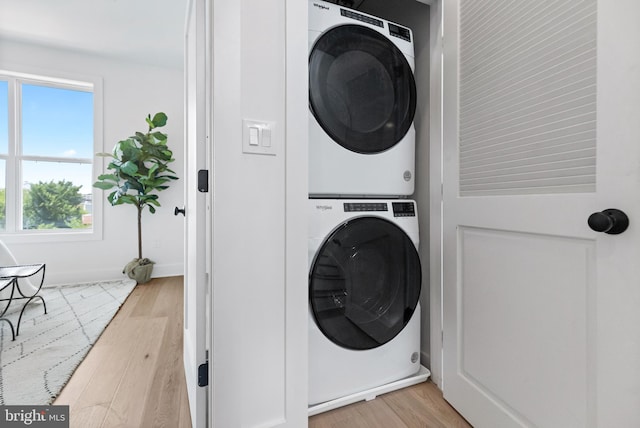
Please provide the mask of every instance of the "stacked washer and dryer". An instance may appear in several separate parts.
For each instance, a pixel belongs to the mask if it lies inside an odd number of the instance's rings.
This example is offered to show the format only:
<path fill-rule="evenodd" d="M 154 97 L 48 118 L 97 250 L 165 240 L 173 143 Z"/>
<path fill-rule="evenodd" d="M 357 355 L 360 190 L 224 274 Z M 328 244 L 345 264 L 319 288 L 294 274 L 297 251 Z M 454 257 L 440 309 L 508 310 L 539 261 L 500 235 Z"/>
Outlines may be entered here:
<path fill-rule="evenodd" d="M 416 202 L 407 198 L 414 193 L 415 161 L 415 131 L 413 122 L 416 106 L 413 39 L 411 30 L 383 19 L 323 1 L 309 0 L 309 392 L 310 415 L 388 391 L 386 385 L 403 385 L 402 380 L 415 377 L 414 383 L 426 379 L 427 375 L 415 376 L 420 370 L 420 313 L 421 267 L 418 253 L 419 235 Z"/>

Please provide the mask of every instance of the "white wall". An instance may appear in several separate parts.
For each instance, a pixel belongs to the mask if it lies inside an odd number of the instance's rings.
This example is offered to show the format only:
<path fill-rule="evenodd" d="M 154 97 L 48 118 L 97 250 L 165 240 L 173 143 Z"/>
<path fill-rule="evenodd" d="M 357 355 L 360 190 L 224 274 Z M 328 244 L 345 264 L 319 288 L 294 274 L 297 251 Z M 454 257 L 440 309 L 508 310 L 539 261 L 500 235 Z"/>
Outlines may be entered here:
<path fill-rule="evenodd" d="M 8 41 L 0 39 L 0 68 L 49 75 L 102 77 L 104 91 L 103 116 L 103 151 L 110 151 L 115 143 L 137 131 L 146 131 L 145 116 L 163 110 L 170 120 L 164 130 L 169 135 L 169 146 L 173 151 L 176 161 L 171 165 L 179 177 L 183 177 L 183 73 L 181 67 L 172 69 L 126 62 L 79 53 Z M 20 263 L 47 262 L 47 284 L 121 278 L 123 266 L 137 255 L 136 209 L 131 205 L 111 207 L 105 200 L 104 207 L 103 235 L 102 240 L 26 243 L 16 238 L 3 238 L 11 248 Z M 145 210 L 143 217 L 143 256 L 155 260 L 154 277 L 183 274 L 183 217 L 174 217 L 173 207 L 183 205 L 183 183 L 179 179 L 159 195 L 162 206 L 153 215 Z"/>
<path fill-rule="evenodd" d="M 307 416 L 307 243 L 306 207 L 307 203 L 307 3 L 299 0 L 214 0 L 213 5 L 213 71 L 213 160 L 212 327 L 211 376 L 212 424 L 214 428 L 243 427 L 301 428 L 306 426 Z M 271 143 L 276 151 L 276 156 L 242 153 L 242 119 L 274 122 Z"/>

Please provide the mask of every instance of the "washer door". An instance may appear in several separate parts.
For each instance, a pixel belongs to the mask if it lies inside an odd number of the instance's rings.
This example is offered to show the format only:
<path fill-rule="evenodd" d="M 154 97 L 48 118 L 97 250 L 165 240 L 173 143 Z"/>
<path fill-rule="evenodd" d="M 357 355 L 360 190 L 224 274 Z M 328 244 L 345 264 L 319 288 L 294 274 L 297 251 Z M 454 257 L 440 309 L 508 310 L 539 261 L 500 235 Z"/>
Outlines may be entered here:
<path fill-rule="evenodd" d="M 392 42 L 377 31 L 358 25 L 342 25 L 334 28 L 322 34 L 311 50 L 309 61 L 309 92 L 310 108 L 318 123 L 330 137 L 343 147 L 351 151 L 363 154 L 375 154 L 389 149 L 399 142 L 411 127 L 416 107 L 416 91 L 413 73 L 404 55 Z"/>
<path fill-rule="evenodd" d="M 349 349 L 364 350 L 378 347 L 393 339 L 407 325 L 418 303 L 421 286 L 421 266 L 415 246 L 406 233 L 393 223 L 383 219 L 372 217 L 359 217 L 345 223 L 335 230 L 324 242 L 317 254 L 310 271 L 309 292 L 311 309 L 317 325 L 327 338 L 338 345 Z"/>

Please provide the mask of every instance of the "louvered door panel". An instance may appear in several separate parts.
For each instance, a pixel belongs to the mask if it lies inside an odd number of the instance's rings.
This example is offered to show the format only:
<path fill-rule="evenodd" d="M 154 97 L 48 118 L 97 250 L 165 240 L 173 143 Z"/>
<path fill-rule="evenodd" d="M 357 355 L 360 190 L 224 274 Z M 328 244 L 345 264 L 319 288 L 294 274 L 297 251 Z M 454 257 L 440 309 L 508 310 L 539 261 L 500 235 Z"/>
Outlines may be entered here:
<path fill-rule="evenodd" d="M 596 94 L 596 1 L 565 1 L 521 2 L 486 0 L 462 0 L 460 12 L 460 192 L 461 196 L 539 194 L 595 191 Z"/>

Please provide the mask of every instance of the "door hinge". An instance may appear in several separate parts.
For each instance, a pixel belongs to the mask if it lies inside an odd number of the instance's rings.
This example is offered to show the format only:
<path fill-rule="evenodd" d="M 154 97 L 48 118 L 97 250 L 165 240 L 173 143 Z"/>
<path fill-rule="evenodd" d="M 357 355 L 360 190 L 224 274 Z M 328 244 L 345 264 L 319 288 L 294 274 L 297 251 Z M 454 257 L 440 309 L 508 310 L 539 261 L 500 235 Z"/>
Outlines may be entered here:
<path fill-rule="evenodd" d="M 203 387 L 208 386 L 209 369 L 209 365 L 208 361 L 203 364 L 199 365 L 198 370 L 198 385 L 199 387 Z"/>
<path fill-rule="evenodd" d="M 208 170 L 199 170 L 198 173 L 197 185 L 198 191 L 205 193 L 208 192 L 209 188 L 209 179 Z"/>

